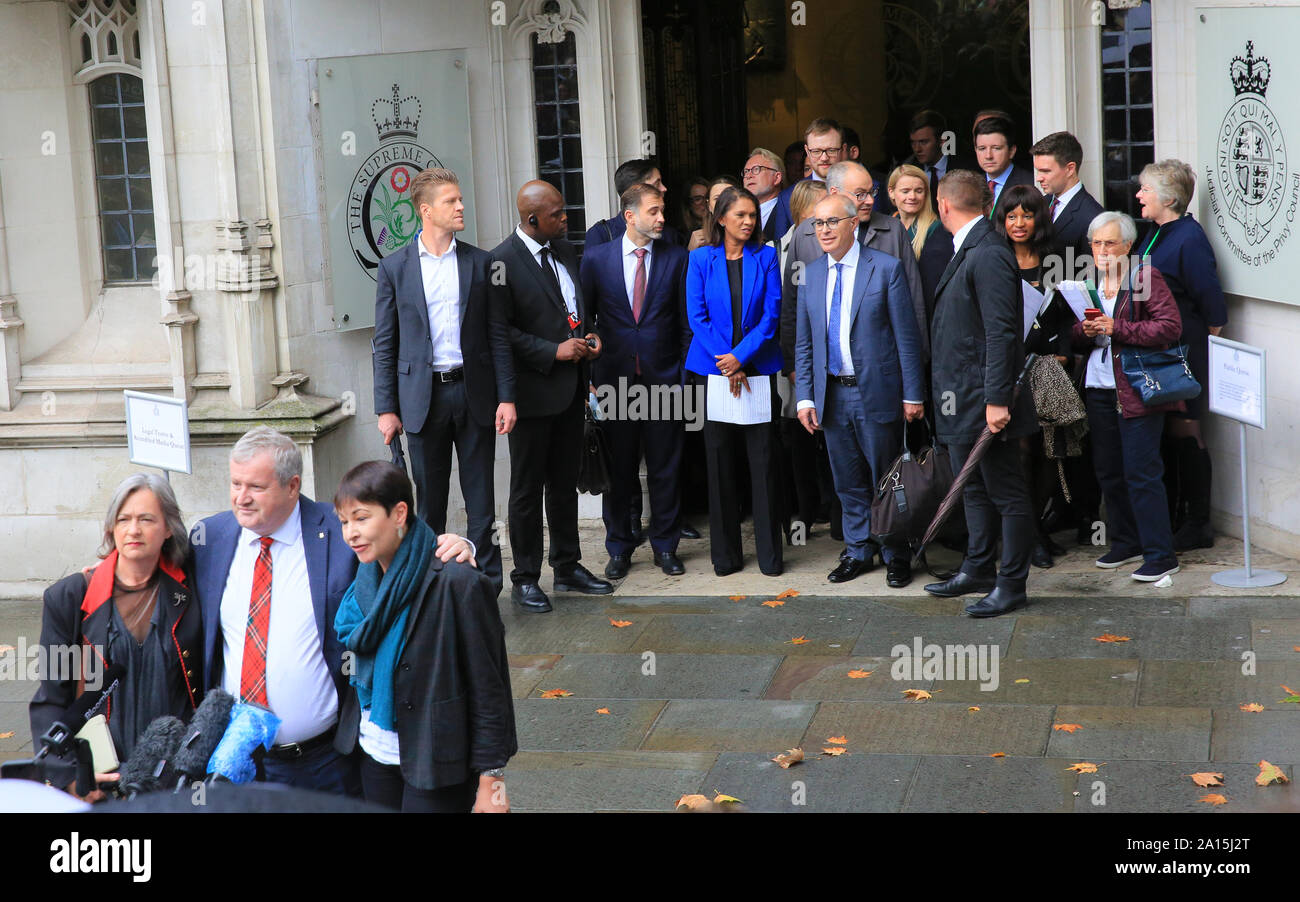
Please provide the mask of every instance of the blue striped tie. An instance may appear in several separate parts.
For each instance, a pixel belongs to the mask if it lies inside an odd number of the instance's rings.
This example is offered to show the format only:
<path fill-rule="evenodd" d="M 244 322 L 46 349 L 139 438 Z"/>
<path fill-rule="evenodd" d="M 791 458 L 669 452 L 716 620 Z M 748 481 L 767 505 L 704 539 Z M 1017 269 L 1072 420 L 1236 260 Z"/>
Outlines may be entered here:
<path fill-rule="evenodd" d="M 842 269 L 844 264 L 836 263 L 829 318 L 828 333 L 828 364 L 830 373 L 837 376 L 842 374 L 843 366 L 840 344 L 840 325 L 842 301 Z"/>

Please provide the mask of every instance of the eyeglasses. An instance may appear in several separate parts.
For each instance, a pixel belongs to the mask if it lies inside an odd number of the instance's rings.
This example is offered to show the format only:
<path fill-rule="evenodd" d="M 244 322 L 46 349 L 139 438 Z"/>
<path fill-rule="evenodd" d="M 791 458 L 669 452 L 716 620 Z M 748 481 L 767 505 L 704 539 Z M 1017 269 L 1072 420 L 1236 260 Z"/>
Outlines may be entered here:
<path fill-rule="evenodd" d="M 816 219 L 812 221 L 813 230 L 835 229 L 839 223 L 852 220 L 856 222 L 856 217 L 838 217 L 826 219 Z"/>
<path fill-rule="evenodd" d="M 807 152 L 810 156 L 823 157 L 828 157 L 841 152 L 842 148 L 838 146 L 830 148 L 818 148 L 806 147 Z"/>
<path fill-rule="evenodd" d="M 758 165 L 741 170 L 742 177 L 747 177 L 751 175 L 757 175 L 762 171 L 778 172 L 779 170 L 764 166 Z"/>
<path fill-rule="evenodd" d="M 850 195 L 859 202 L 861 202 L 867 198 L 873 196 L 873 193 L 864 189 L 859 189 Z"/>
<path fill-rule="evenodd" d="M 1093 248 L 1099 248 L 1107 251 L 1111 251 L 1123 246 L 1128 243 L 1121 240 L 1093 240 L 1089 242 Z"/>

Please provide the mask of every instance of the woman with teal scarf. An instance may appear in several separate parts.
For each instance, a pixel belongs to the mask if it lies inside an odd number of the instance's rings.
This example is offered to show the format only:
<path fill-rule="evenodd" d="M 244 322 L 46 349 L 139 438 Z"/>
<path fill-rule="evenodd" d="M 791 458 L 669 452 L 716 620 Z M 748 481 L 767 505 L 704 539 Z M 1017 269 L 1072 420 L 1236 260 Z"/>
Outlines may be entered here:
<path fill-rule="evenodd" d="M 361 562 L 355 580 L 341 602 L 334 625 L 346 649 L 344 666 L 356 693 L 344 702 L 336 748 L 360 746 L 363 793 L 368 801 L 406 812 L 503 812 L 509 810 L 502 770 L 517 748 L 503 628 L 490 579 L 469 564 L 442 561 L 436 553 L 437 536 L 425 522 L 414 516 L 411 484 L 405 472 L 392 464 L 371 460 L 355 467 L 344 476 L 334 500 L 344 537 Z"/>

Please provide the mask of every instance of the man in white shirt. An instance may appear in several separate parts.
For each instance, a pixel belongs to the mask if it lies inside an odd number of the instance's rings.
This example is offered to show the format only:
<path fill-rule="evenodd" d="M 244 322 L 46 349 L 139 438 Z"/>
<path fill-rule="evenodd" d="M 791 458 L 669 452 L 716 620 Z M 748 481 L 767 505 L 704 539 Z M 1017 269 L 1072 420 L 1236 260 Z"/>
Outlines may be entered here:
<path fill-rule="evenodd" d="M 764 242 L 770 242 L 782 236 L 775 234 L 776 222 L 772 215 L 777 207 L 784 178 L 781 159 L 772 151 L 761 147 L 755 147 L 745 163 L 741 173 L 744 187 L 754 194 L 759 203 L 760 220 Z"/>
<path fill-rule="evenodd" d="M 1063 279 L 1086 279 L 1093 276 L 1082 263 L 1090 260 L 1091 247 L 1088 242 L 1088 229 L 1093 219 L 1104 210 L 1082 184 L 1079 171 L 1083 157 L 1083 149 L 1077 138 L 1068 132 L 1055 132 L 1036 142 L 1030 149 L 1037 181 L 1041 191 L 1049 197 L 1049 210 L 1054 226 L 1054 252 L 1062 255 Z"/>
<path fill-rule="evenodd" d="M 204 619 L 204 688 L 222 688 L 240 700 L 264 706 L 280 717 L 281 725 L 263 764 L 268 781 L 351 795 L 360 794 L 354 762 L 332 750 L 341 694 L 350 690 L 344 670 L 344 651 L 333 626 L 339 603 L 355 576 L 358 559 L 342 538 L 338 517 L 330 505 L 316 502 L 301 494 L 302 457 L 293 439 L 264 425 L 245 434 L 230 452 L 231 510 L 202 520 L 192 531 L 195 577 Z M 442 535 L 437 552 L 442 559 L 473 560 L 474 547 L 456 535 Z"/>
<path fill-rule="evenodd" d="M 824 429 L 836 492 L 842 505 L 845 553 L 828 578 L 835 583 L 851 580 L 871 569 L 871 505 L 875 486 L 899 451 L 903 421 L 923 416 L 924 366 L 919 329 L 900 260 L 857 242 L 858 208 L 851 195 L 833 193 L 815 205 L 812 223 L 824 255 L 811 263 L 797 293 L 796 386 L 798 418 L 810 434 L 818 428 Z M 905 541 L 893 540 L 883 550 L 889 586 L 901 589 L 911 581 L 910 555 Z"/>

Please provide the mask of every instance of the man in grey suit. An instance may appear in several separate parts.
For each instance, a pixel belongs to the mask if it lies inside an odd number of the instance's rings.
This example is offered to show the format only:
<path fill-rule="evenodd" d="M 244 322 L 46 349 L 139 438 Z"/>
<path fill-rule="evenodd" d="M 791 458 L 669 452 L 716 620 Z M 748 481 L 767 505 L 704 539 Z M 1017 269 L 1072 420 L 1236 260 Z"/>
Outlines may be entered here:
<path fill-rule="evenodd" d="M 851 161 L 842 161 L 831 166 L 827 171 L 826 182 L 830 193 L 848 196 L 855 203 L 858 223 L 856 238 L 863 246 L 881 251 L 899 260 L 913 307 L 920 336 L 923 360 L 929 357 L 928 327 L 923 290 L 916 258 L 901 222 L 897 219 L 875 211 L 872 195 L 873 184 L 870 174 L 861 164 Z M 787 370 L 792 372 L 794 365 L 795 315 L 797 296 L 797 274 L 824 253 L 809 220 L 797 226 L 792 238 L 783 281 L 782 311 L 780 336 Z"/>
<path fill-rule="evenodd" d="M 464 229 L 464 204 L 456 174 L 445 168 L 424 169 L 412 181 L 412 195 L 422 227 L 409 244 L 382 260 L 378 269 L 373 352 L 375 403 L 379 430 L 389 445 L 406 431 L 419 514 L 439 535 L 445 532 L 451 468 L 451 451 L 454 443 L 467 518 L 467 534 L 478 550 L 478 563 L 500 593 L 503 583 L 499 541 L 493 541 L 495 434 L 508 434 L 516 423 L 513 358 L 504 325 L 489 321 L 487 291 L 489 254 L 454 236 Z"/>
<path fill-rule="evenodd" d="M 911 420 L 924 415 L 924 368 L 914 310 L 899 260 L 857 242 L 857 205 L 849 195 L 835 193 L 818 202 L 811 221 L 824 254 L 809 265 L 797 295 L 796 392 L 799 419 L 810 434 L 820 426 L 825 432 L 836 492 L 841 501 L 846 552 L 829 577 L 830 582 L 845 582 L 871 569 L 872 556 L 867 550 L 871 531 L 870 510 L 876 483 L 888 468 L 901 443 L 902 417 Z M 905 544 L 884 548 L 888 585 L 899 589 L 911 582 L 910 554 Z"/>

